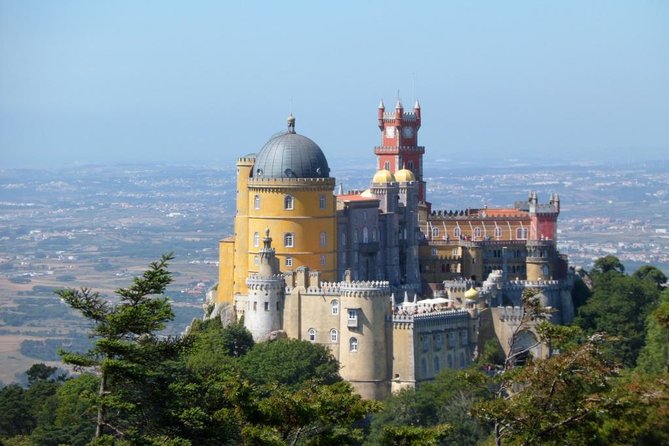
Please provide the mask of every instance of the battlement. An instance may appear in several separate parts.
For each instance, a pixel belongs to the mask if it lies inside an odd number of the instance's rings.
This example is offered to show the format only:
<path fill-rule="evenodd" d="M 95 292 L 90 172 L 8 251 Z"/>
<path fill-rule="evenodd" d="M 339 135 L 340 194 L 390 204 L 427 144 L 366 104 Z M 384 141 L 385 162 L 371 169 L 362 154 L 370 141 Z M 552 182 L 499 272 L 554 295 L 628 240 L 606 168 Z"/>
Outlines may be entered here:
<path fill-rule="evenodd" d="M 436 220 L 440 219 L 445 220 L 478 220 L 482 221 L 487 220 L 498 220 L 502 219 L 515 221 L 516 220 L 525 220 L 529 218 L 529 214 L 523 211 L 519 211 L 515 209 L 511 209 L 495 210 L 495 212 L 486 212 L 488 209 L 462 209 L 460 210 L 433 210 L 430 215 L 430 220 Z"/>
<path fill-rule="evenodd" d="M 465 320 L 469 320 L 471 317 L 469 311 L 462 309 L 452 309 L 450 310 L 446 310 L 427 312 L 410 313 L 410 312 L 404 310 L 400 310 L 393 313 L 391 317 L 393 324 L 397 324 L 400 326 L 406 324 L 413 324 L 417 323 L 421 324 L 426 323 L 453 322 Z"/>
<path fill-rule="evenodd" d="M 518 323 L 522 322 L 525 315 L 523 307 L 517 306 L 506 306 L 504 307 L 498 307 L 498 316 L 500 321 L 505 322 L 513 322 Z M 550 311 L 553 308 L 549 307 L 545 308 Z"/>
<path fill-rule="evenodd" d="M 424 154 L 425 150 L 425 146 L 398 146 L 394 147 L 384 146 L 376 146 L 374 149 L 375 154 L 395 154 L 399 152 L 409 152 L 421 154 Z"/>
<path fill-rule="evenodd" d="M 246 165 L 251 164 L 251 165 L 255 163 L 256 157 L 254 156 L 246 155 L 248 156 L 239 157 L 237 161 L 237 165 L 238 164 Z"/>

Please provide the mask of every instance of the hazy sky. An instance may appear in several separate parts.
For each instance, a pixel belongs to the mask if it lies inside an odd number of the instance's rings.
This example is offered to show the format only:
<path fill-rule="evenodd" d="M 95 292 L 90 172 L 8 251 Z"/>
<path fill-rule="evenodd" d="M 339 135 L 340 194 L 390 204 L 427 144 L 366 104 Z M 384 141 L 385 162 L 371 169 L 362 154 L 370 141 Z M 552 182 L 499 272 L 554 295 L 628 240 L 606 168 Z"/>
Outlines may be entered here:
<path fill-rule="evenodd" d="M 669 1 L 436 1 L 432 2 L 364 1 L 66 1 L 0 0 L 0 167 L 156 161 L 175 163 L 212 161 L 225 164 L 245 153 L 257 151 L 272 134 L 283 129 L 290 108 L 297 117 L 297 131 L 316 140 L 331 161 L 363 153 L 367 163 L 380 139 L 375 110 L 381 97 L 392 108 L 399 92 L 406 108 L 418 97 L 424 110 L 420 140 L 427 148 L 427 161 L 468 159 L 474 161 L 503 157 L 606 159 L 666 159 L 669 152 Z"/>

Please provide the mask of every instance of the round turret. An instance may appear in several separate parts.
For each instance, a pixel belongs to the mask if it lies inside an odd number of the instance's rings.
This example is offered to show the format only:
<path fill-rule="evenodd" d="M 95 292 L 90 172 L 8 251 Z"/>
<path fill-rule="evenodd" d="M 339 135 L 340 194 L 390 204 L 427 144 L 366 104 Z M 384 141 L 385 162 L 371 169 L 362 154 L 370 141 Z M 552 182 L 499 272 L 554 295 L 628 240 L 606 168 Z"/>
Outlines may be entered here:
<path fill-rule="evenodd" d="M 372 182 L 376 184 L 385 184 L 389 183 L 396 182 L 395 176 L 388 170 L 384 169 L 380 169 L 374 176 Z"/>

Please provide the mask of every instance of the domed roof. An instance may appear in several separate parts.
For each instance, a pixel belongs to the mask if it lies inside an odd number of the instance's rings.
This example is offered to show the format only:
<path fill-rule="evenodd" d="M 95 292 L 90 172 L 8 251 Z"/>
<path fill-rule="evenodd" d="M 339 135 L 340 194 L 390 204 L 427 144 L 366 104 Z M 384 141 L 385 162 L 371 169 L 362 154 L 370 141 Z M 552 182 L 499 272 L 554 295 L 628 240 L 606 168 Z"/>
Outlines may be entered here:
<path fill-rule="evenodd" d="M 312 140 L 295 132 L 295 119 L 290 115 L 288 119 L 288 131 L 274 136 L 265 144 L 256 157 L 253 173 L 253 177 L 260 178 L 328 178 L 330 170 L 327 160 L 319 146 Z"/>
<path fill-rule="evenodd" d="M 388 183 L 395 182 L 395 178 L 392 173 L 388 170 L 384 169 L 380 169 L 374 176 L 372 182 L 378 184 L 383 184 Z"/>
<path fill-rule="evenodd" d="M 416 178 L 414 174 L 411 170 L 405 168 L 400 170 L 395 173 L 395 178 L 397 182 L 412 182 L 416 180 Z"/>
<path fill-rule="evenodd" d="M 476 300 L 477 299 L 479 294 L 477 290 L 476 290 L 472 287 L 464 293 L 465 300 L 466 299 Z"/>

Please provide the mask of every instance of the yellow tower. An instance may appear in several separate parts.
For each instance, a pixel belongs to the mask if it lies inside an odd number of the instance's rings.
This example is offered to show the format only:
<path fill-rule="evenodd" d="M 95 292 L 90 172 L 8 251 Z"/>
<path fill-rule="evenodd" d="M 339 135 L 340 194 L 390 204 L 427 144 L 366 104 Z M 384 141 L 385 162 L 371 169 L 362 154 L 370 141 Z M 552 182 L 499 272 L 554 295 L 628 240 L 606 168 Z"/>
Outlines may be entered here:
<path fill-rule="evenodd" d="M 329 166 L 323 153 L 317 144 L 310 139 L 295 132 L 295 119 L 291 115 L 288 119 L 288 130 L 271 138 L 255 157 L 249 156 L 240 159 L 237 165 L 237 209 L 234 239 L 221 240 L 218 302 L 232 302 L 234 294 L 247 294 L 246 277 L 259 271 L 263 235 L 268 228 L 275 241 L 273 245 L 281 272 L 304 267 L 320 271 L 321 280 L 334 281 L 336 276 L 336 204 L 334 195 L 335 179 L 329 177 Z"/>

